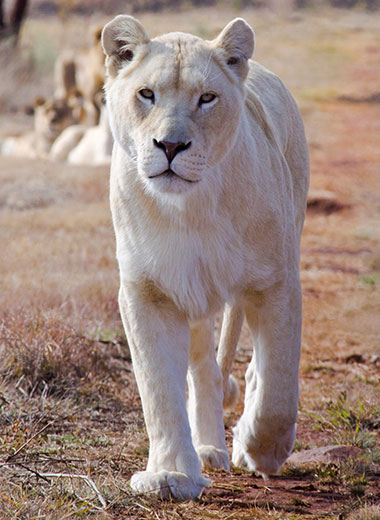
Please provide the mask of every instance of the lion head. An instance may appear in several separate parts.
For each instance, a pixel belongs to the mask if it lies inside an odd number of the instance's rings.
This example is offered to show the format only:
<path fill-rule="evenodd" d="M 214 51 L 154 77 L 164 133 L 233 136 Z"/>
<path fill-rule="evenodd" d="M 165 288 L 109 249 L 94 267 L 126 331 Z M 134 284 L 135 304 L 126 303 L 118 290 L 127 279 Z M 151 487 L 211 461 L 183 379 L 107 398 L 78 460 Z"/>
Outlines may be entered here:
<path fill-rule="evenodd" d="M 248 60 L 252 55 L 254 44 L 253 31 L 243 19 L 237 19 L 228 24 L 215 40 L 209 42 L 185 33 L 171 33 L 150 40 L 141 24 L 134 17 L 120 15 L 104 27 L 102 38 L 107 70 L 106 94 L 111 126 L 115 139 L 136 166 L 137 174 L 147 190 L 152 193 L 183 193 L 212 180 L 217 174 L 215 168 L 231 150 L 238 137 L 245 97 L 244 81 L 248 71 Z"/>
<path fill-rule="evenodd" d="M 66 100 L 58 99 L 44 100 L 46 99 L 40 97 L 35 99 L 34 108 L 34 124 L 36 133 L 47 138 L 48 140 L 52 141 L 67 127 L 78 122 L 77 119 L 76 113 L 78 109 L 76 105 L 69 104 Z"/>

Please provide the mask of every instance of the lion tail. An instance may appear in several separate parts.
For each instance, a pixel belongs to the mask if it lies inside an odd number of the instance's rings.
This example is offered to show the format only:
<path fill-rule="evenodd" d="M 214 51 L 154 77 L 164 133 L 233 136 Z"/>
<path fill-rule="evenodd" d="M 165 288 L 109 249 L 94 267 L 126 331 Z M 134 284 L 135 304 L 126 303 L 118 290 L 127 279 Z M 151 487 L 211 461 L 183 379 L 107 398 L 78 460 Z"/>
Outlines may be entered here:
<path fill-rule="evenodd" d="M 224 409 L 232 408 L 236 403 L 239 396 L 239 388 L 236 380 L 231 374 L 232 365 L 235 355 L 242 326 L 244 318 L 244 311 L 243 307 L 237 305 L 233 306 L 226 305 L 224 312 L 221 334 L 218 348 L 217 361 L 222 373 L 223 381 L 223 394 L 224 392 L 223 405 Z"/>

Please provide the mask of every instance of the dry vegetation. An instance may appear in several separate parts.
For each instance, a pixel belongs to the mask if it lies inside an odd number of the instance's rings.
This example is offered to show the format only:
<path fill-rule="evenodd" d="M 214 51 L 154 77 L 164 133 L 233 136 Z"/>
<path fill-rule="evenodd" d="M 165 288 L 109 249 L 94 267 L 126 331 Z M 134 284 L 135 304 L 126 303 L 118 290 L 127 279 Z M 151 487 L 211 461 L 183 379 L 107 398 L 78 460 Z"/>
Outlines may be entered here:
<path fill-rule="evenodd" d="M 154 498 L 133 495 L 127 485 L 132 472 L 145 466 L 148 445 L 137 391 L 117 309 L 118 274 L 114 254 L 114 240 L 107 200 L 108 172 L 103 168 L 82 168 L 39 161 L 0 158 L 0 519 L 124 518 L 149 519 L 320 519 L 379 520 L 379 473 L 380 260 L 380 94 L 380 15 L 360 11 L 307 11 L 280 16 L 267 11 L 208 9 L 140 17 L 153 34 L 177 28 L 211 38 L 228 20 L 242 14 L 256 28 L 257 59 L 280 75 L 296 96 L 304 116 L 310 147 L 312 166 L 310 206 L 302 244 L 302 274 L 304 298 L 304 335 L 301 365 L 301 401 L 296 451 L 335 444 L 350 446 L 349 455 L 339 460 L 285 466 L 280 476 L 265 482 L 234 467 L 230 475 L 208 471 L 215 483 L 199 500 L 188 503 L 163 503 Z M 78 47 L 83 44 L 83 18 L 62 21 L 30 18 L 23 30 L 20 53 L 21 65 L 8 64 L 1 81 L 2 107 L 1 134 L 21 130 L 31 123 L 21 112 L 40 88 L 51 90 L 51 67 L 58 50 L 68 41 Z M 252 349 L 245 329 L 234 369 L 243 387 L 243 374 Z M 225 418 L 228 442 L 237 414 Z M 17 72 L 29 69 L 29 85 L 24 86 Z M 12 92 L 12 101 L 4 99 Z"/>

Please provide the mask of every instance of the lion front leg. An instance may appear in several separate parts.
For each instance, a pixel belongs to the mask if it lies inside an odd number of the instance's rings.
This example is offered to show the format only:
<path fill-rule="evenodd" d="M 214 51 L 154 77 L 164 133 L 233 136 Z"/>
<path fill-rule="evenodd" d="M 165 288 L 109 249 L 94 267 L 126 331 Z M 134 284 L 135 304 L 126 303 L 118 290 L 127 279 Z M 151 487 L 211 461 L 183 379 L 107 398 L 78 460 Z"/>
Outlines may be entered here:
<path fill-rule="evenodd" d="M 191 338 L 190 361 L 188 380 L 189 395 L 188 408 L 193 440 L 196 450 L 204 466 L 229 470 L 229 456 L 226 445 L 223 418 L 223 394 L 221 370 L 217 364 L 214 343 L 214 319 L 198 322 L 191 327 Z"/>
<path fill-rule="evenodd" d="M 301 339 L 301 293 L 299 279 L 295 276 L 292 284 L 277 286 L 262 293 L 257 301 L 248 303 L 246 310 L 246 316 L 254 341 L 254 354 L 246 374 L 246 394 L 243 414 L 234 430 L 232 462 L 237 466 L 246 466 L 250 471 L 254 471 L 266 477 L 271 474 L 276 474 L 283 463 L 291 453 L 295 437 L 298 402 L 298 373 Z"/>
<path fill-rule="evenodd" d="M 186 320 L 169 300 L 153 302 L 146 288 L 141 289 L 136 283 L 121 286 L 119 297 L 119 304 L 123 322 L 130 347 L 134 371 L 142 402 L 144 417 L 150 442 L 149 457 L 146 471 L 136 473 L 131 480 L 131 487 L 138 492 L 152 492 L 163 498 L 187 499 L 197 497 L 209 482 L 200 474 L 200 461 L 192 443 L 191 433 L 186 408 L 186 378 L 190 340 L 190 331 Z"/>

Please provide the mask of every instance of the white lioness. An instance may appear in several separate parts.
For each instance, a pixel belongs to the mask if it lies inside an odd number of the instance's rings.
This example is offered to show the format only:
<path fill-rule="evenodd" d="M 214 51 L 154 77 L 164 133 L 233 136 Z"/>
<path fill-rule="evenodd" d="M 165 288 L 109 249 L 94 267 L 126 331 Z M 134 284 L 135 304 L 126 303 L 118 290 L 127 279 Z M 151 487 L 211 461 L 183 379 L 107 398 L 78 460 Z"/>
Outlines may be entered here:
<path fill-rule="evenodd" d="M 304 218 L 308 183 L 308 157 L 302 121 L 294 100 L 278 78 L 250 59 L 254 45 L 253 31 L 242 18 L 232 21 L 213 42 L 182 33 L 172 33 L 150 40 L 141 24 L 130 16 L 119 16 L 105 26 L 102 37 L 107 66 L 106 96 L 114 142 L 111 172 L 111 202 L 121 280 L 119 305 L 132 356 L 150 442 L 148 469 L 132 476 L 131 487 L 138 492 L 153 492 L 165 497 L 189 498 L 197 496 L 209 481 L 201 475 L 201 465 L 229 469 L 229 457 L 225 440 L 222 403 L 230 404 L 237 384 L 228 378 L 244 314 L 254 339 L 254 355 L 246 375 L 245 411 L 234 429 L 232 462 L 266 476 L 277 472 L 292 450 L 297 413 L 301 320 L 301 294 L 299 274 L 299 241 Z M 214 314 L 227 304 L 217 363 L 214 347 Z M 186 408 L 186 376 L 190 401 Z"/>

